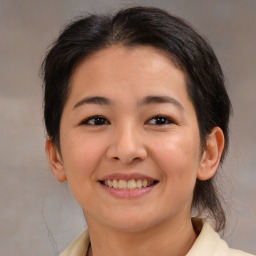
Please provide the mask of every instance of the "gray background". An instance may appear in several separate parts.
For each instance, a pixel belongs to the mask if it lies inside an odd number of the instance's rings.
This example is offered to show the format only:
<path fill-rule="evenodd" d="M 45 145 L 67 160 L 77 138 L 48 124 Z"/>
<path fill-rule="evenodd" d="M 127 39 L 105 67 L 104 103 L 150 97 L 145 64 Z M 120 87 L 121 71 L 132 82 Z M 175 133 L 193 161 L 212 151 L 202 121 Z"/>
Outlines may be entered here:
<path fill-rule="evenodd" d="M 41 86 L 41 81 L 38 75 L 40 63 L 48 46 L 58 34 L 61 27 L 69 20 L 86 12 L 114 10 L 123 7 L 134 5 L 150 5 L 163 8 L 184 18 L 190 22 L 204 35 L 208 38 L 214 48 L 225 73 L 230 95 L 234 109 L 234 115 L 231 121 L 231 147 L 229 156 L 222 172 L 224 181 L 223 188 L 228 206 L 228 214 L 229 222 L 225 237 L 231 246 L 256 254 L 256 169 L 256 120 L 255 116 L 256 104 L 256 0 L 192 0 L 127 1 L 109 0 L 105 1 L 93 0 L 76 1 L 66 0 L 23 1 L 13 0 L 0 0 L 0 144 L 0 192 L 1 208 L 0 231 L 0 256 L 57 255 L 86 225 L 83 219 L 82 213 L 77 204 L 72 198 L 66 184 L 60 184 L 55 181 L 48 168 L 44 151 L 44 132 L 42 119 Z"/>

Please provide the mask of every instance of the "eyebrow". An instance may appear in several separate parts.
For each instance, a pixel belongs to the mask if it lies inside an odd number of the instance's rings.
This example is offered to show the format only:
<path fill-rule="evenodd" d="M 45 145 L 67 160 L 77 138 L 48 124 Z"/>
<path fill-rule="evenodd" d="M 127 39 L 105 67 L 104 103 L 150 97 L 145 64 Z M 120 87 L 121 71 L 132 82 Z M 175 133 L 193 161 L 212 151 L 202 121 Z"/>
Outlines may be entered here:
<path fill-rule="evenodd" d="M 183 111 L 185 109 L 184 108 L 180 102 L 174 98 L 173 97 L 165 96 L 156 96 L 152 95 L 154 96 L 147 96 L 138 102 L 138 106 L 141 106 L 153 104 L 162 104 L 166 103 L 173 104 Z M 115 103 L 110 99 L 105 97 L 99 96 L 93 96 L 91 97 L 86 97 L 81 100 L 74 105 L 73 109 L 75 109 L 85 104 L 89 104 L 106 105 L 111 105 Z"/>
<path fill-rule="evenodd" d="M 173 104 L 181 110 L 183 111 L 184 109 L 183 105 L 177 100 L 175 98 L 167 96 L 156 96 L 152 95 L 154 96 L 148 96 L 143 99 L 142 100 L 138 102 L 139 107 L 140 106 L 152 104 L 162 104 L 166 103 Z"/>
<path fill-rule="evenodd" d="M 75 109 L 81 106 L 82 105 L 87 104 L 91 104 L 106 105 L 110 105 L 114 103 L 109 99 L 105 97 L 98 96 L 94 96 L 92 97 L 88 97 L 84 98 L 78 102 L 74 105 L 73 109 Z"/>

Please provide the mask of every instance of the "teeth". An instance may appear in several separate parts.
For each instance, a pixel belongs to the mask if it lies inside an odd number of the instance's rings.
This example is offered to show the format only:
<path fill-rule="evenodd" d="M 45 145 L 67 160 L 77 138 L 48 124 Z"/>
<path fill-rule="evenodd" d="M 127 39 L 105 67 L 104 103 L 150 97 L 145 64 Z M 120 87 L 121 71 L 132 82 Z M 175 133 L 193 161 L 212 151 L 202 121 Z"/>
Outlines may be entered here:
<path fill-rule="evenodd" d="M 127 187 L 127 181 L 123 180 L 119 180 L 118 184 L 118 188 L 121 189 L 126 189 Z"/>
<path fill-rule="evenodd" d="M 118 188 L 118 181 L 117 180 L 113 180 L 113 183 L 112 184 L 113 188 Z"/>
<path fill-rule="evenodd" d="M 148 181 L 144 179 L 142 183 L 142 185 L 144 188 L 148 186 Z"/>
<path fill-rule="evenodd" d="M 142 188 L 142 180 L 137 180 L 136 184 L 137 186 L 137 188 Z"/>
<path fill-rule="evenodd" d="M 104 181 L 108 184 L 104 184 L 110 187 L 111 187 L 113 186 L 113 182 L 110 180 Z"/>
<path fill-rule="evenodd" d="M 128 187 L 128 189 L 132 190 L 137 188 L 136 182 L 133 178 L 132 180 L 129 180 L 127 185 Z"/>
<path fill-rule="evenodd" d="M 150 186 L 154 184 L 154 182 L 153 180 L 149 180 L 143 179 L 145 180 L 138 180 L 132 179 L 127 181 L 125 180 L 107 180 L 103 181 L 103 184 L 109 187 L 112 187 L 116 189 L 125 190 L 132 190 L 136 189 L 145 188 Z"/>

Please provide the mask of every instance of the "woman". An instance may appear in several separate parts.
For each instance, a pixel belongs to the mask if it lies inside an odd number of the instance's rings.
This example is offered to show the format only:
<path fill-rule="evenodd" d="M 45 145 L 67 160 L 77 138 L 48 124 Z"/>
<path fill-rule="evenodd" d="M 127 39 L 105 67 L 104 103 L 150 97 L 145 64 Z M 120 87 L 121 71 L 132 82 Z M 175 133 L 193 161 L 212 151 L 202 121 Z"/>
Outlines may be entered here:
<path fill-rule="evenodd" d="M 46 149 L 50 167 L 57 180 L 61 182 L 68 181 L 72 194 L 81 206 L 89 229 L 76 239 L 62 255 L 112 255 L 199 255 L 249 255 L 240 251 L 230 249 L 206 220 L 199 217 L 203 215 L 214 221 L 215 230 L 219 231 L 225 228 L 225 215 L 220 202 L 214 181 L 218 167 L 223 161 L 228 144 L 228 127 L 231 104 L 224 85 L 222 71 L 213 51 L 206 41 L 191 28 L 186 22 L 159 9 L 153 8 L 138 7 L 122 10 L 114 15 L 92 15 L 81 19 L 67 26 L 46 56 L 43 66 L 44 77 L 45 103 L 44 115 L 47 132 Z M 198 218 L 191 218 L 192 209 L 197 211 Z"/>

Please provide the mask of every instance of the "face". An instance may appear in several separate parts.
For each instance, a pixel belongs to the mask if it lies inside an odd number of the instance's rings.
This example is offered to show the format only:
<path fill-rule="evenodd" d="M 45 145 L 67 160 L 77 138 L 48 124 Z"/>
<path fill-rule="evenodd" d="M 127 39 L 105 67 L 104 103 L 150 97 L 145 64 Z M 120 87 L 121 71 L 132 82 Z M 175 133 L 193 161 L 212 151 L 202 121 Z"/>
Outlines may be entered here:
<path fill-rule="evenodd" d="M 63 110 L 60 127 L 60 145 L 61 153 L 57 157 L 60 163 L 58 180 L 63 180 L 67 178 L 71 191 L 83 210 L 88 223 L 97 223 L 108 227 L 125 230 L 138 230 L 176 219 L 182 221 L 190 217 L 191 205 L 195 183 L 202 165 L 202 153 L 198 125 L 195 111 L 186 91 L 185 77 L 182 71 L 177 68 L 164 53 L 151 47 L 139 47 L 131 48 L 111 46 L 84 60 L 77 68 L 72 77 L 70 94 Z"/>

